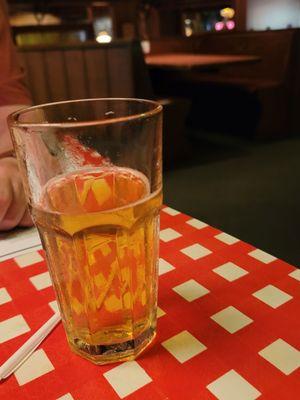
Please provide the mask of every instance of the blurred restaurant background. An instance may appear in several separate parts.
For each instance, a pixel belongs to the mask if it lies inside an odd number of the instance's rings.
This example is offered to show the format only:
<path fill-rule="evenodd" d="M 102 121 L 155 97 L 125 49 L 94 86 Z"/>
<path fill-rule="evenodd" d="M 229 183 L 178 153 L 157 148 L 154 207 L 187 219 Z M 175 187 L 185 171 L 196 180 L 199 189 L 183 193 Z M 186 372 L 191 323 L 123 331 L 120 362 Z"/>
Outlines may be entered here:
<path fill-rule="evenodd" d="M 8 0 L 13 39 L 35 104 L 61 100 L 94 97 L 135 97 L 155 99 L 164 104 L 164 202 L 171 207 L 191 215 L 300 267 L 300 161 L 300 0 L 164 0 L 58 1 Z"/>

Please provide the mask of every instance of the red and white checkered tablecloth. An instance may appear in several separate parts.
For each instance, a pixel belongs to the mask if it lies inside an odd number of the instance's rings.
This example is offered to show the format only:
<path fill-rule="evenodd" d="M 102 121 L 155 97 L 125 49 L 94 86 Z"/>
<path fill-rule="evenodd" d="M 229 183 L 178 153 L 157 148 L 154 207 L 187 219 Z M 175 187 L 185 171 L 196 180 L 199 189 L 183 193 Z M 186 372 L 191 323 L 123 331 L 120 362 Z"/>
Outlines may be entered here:
<path fill-rule="evenodd" d="M 98 367 L 70 352 L 61 323 L 15 374 L 0 384 L 0 398 L 10 400 L 44 399 L 82 400 L 139 399 L 143 400 L 170 399 L 216 399 L 225 400 L 284 399 L 300 399 L 300 271 L 288 264 L 231 236 L 166 206 L 161 213 L 161 229 L 158 336 L 154 345 L 136 361 Z M 35 251 L 0 263 L 0 363 L 4 362 L 20 345 L 52 315 L 55 308 L 54 295 L 44 259 L 43 251 Z"/>

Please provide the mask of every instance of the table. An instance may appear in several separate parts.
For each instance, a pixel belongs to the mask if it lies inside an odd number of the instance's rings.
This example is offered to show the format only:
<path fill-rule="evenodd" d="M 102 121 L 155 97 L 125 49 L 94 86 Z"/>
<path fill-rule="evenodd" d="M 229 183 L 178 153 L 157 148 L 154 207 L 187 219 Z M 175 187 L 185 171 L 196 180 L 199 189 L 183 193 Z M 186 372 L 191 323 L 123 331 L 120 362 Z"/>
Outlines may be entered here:
<path fill-rule="evenodd" d="M 207 54 L 174 53 L 169 53 L 167 54 L 159 54 L 147 55 L 145 58 L 146 64 L 152 68 L 181 70 L 200 69 L 217 68 L 230 65 L 237 64 L 246 64 L 258 62 L 260 59 L 259 57 L 251 55 L 229 55 Z"/>
<path fill-rule="evenodd" d="M 164 207 L 161 213 L 161 243 L 159 271 L 159 284 L 158 335 L 152 348 L 135 361 L 104 366 L 96 366 L 71 353 L 67 345 L 62 326 L 58 326 L 17 372 L 0 385 L 0 400 L 58 399 L 69 400 L 117 399 L 121 398 L 150 400 L 171 399 L 236 399 L 240 400 L 267 399 L 298 399 L 300 391 L 300 271 L 283 261 L 210 226 L 168 207 Z M 38 328 L 51 316 L 56 307 L 53 293 L 42 250 L 36 250 L 2 262 L 0 268 L 0 364 L 4 361 Z"/>

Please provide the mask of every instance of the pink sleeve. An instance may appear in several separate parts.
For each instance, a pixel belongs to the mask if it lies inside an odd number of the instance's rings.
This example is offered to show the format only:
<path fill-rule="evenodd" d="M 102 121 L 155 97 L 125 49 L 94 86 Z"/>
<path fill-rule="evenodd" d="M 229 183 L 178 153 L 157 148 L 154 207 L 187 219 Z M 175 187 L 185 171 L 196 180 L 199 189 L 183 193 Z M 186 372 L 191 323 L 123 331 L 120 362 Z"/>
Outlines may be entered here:
<path fill-rule="evenodd" d="M 16 52 L 11 38 L 8 17 L 5 0 L 0 0 L 0 106 L 16 104 L 31 104 L 31 100 L 30 95 L 24 83 L 24 75 L 19 65 Z"/>

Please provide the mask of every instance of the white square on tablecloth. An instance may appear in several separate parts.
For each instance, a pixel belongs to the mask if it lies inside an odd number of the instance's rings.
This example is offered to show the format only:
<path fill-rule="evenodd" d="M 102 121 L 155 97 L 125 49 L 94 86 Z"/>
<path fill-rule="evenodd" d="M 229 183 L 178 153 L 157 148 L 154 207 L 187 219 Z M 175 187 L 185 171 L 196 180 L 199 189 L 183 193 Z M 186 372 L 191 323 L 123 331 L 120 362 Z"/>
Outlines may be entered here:
<path fill-rule="evenodd" d="M 207 384 L 207 389 L 219 400 L 254 400 L 258 398 L 261 394 L 258 390 L 239 374 L 235 370 L 231 370 L 226 373 L 208 385 Z"/>
<path fill-rule="evenodd" d="M 74 400 L 73 396 L 69 393 L 66 394 L 56 399 L 59 400 Z"/>
<path fill-rule="evenodd" d="M 185 330 L 170 338 L 161 343 L 163 347 L 177 359 L 181 364 L 187 361 L 201 353 L 208 348 L 203 344 L 191 334 Z"/>
<path fill-rule="evenodd" d="M 254 295 L 253 296 L 271 307 L 275 309 L 292 299 L 292 296 L 272 285 L 268 285 L 252 294 Z"/>
<path fill-rule="evenodd" d="M 256 249 L 248 253 L 248 255 L 266 264 L 268 264 L 276 260 L 277 258 L 259 249 Z"/>
<path fill-rule="evenodd" d="M 203 296 L 210 292 L 208 289 L 203 286 L 193 279 L 191 279 L 177 286 L 173 287 L 173 290 L 186 300 L 190 302 Z"/>
<path fill-rule="evenodd" d="M 171 228 L 167 228 L 165 229 L 160 231 L 160 239 L 164 242 L 168 242 L 178 238 L 182 236 L 180 233 Z"/>
<path fill-rule="evenodd" d="M 135 361 L 132 361 L 123 363 L 103 374 L 103 375 L 116 392 L 120 398 L 124 398 L 139 389 L 151 382 L 152 380 L 151 378 L 139 364 Z"/>
<path fill-rule="evenodd" d="M 181 252 L 189 257 L 194 260 L 196 260 L 206 256 L 212 253 L 211 251 L 203 246 L 201 246 L 201 245 L 197 243 L 180 250 Z"/>
<path fill-rule="evenodd" d="M 300 367 L 300 351 L 296 349 L 292 346 L 283 340 L 282 339 L 278 339 L 257 353 L 286 375 L 289 375 Z"/>
<path fill-rule="evenodd" d="M 222 232 L 222 233 L 216 235 L 215 238 L 219 240 L 228 245 L 231 245 L 236 243 L 240 241 L 240 240 L 226 233 Z"/>
<path fill-rule="evenodd" d="M 31 277 L 30 280 L 34 286 L 37 290 L 41 290 L 45 288 L 50 287 L 52 284 L 49 272 L 45 272 Z"/>
<path fill-rule="evenodd" d="M 159 318 L 165 315 L 167 313 L 159 307 L 157 307 L 157 318 Z"/>
<path fill-rule="evenodd" d="M 20 314 L 13 317 L 0 322 L 0 343 L 3 343 L 7 341 L 23 334 L 31 330 L 24 318 L 21 314 Z"/>
<path fill-rule="evenodd" d="M 174 209 L 169 207 L 166 207 L 162 209 L 162 211 L 172 216 L 175 216 L 180 214 L 180 212 Z"/>
<path fill-rule="evenodd" d="M 0 305 L 4 304 L 11 301 L 12 299 L 8 292 L 6 288 L 0 288 Z"/>
<path fill-rule="evenodd" d="M 14 374 L 17 380 L 19 385 L 21 386 L 49 372 L 55 369 L 54 367 L 49 359 L 43 349 L 38 349 L 18 368 Z"/>
<path fill-rule="evenodd" d="M 214 272 L 222 277 L 228 281 L 231 282 L 236 280 L 249 273 L 248 272 L 242 268 L 231 262 L 226 263 L 220 266 L 213 269 Z"/>
<path fill-rule="evenodd" d="M 55 300 L 53 301 L 52 301 L 48 303 L 50 307 L 55 313 L 58 312 L 59 312 L 58 304 L 56 300 Z"/>
<path fill-rule="evenodd" d="M 289 276 L 299 281 L 300 281 L 300 269 L 297 269 L 295 270 L 289 274 Z"/>
<path fill-rule="evenodd" d="M 18 265 L 21 268 L 23 268 L 42 261 L 44 260 L 42 256 L 36 251 L 28 253 L 27 253 L 14 258 L 14 260 Z"/>
<path fill-rule="evenodd" d="M 232 334 L 238 331 L 253 322 L 254 321 L 231 305 L 228 307 L 215 314 L 210 317 L 212 319 L 218 324 L 226 330 Z"/>
<path fill-rule="evenodd" d="M 197 229 L 202 229 L 208 226 L 208 224 L 197 219 L 193 219 L 195 218 L 191 219 L 185 222 L 189 225 Z"/>
<path fill-rule="evenodd" d="M 159 275 L 162 275 L 170 271 L 175 269 L 175 267 L 163 259 L 161 258 L 159 258 Z"/>

